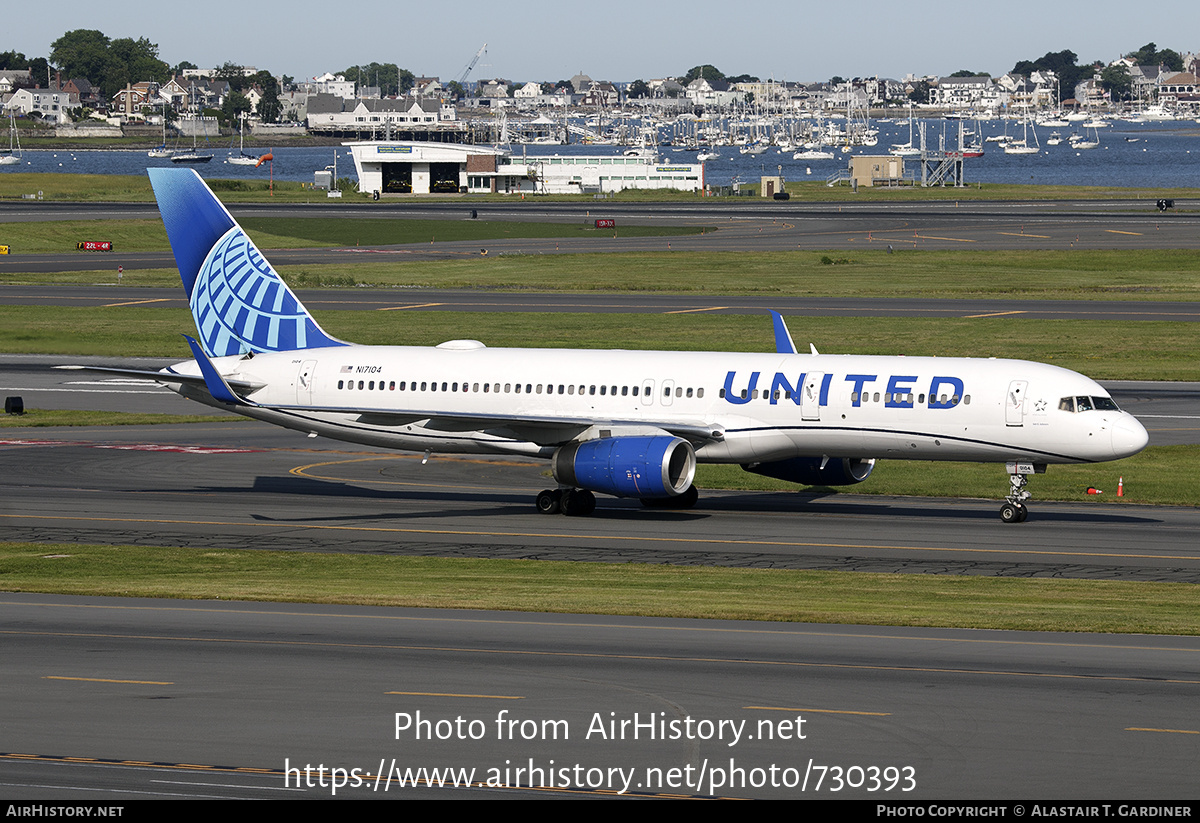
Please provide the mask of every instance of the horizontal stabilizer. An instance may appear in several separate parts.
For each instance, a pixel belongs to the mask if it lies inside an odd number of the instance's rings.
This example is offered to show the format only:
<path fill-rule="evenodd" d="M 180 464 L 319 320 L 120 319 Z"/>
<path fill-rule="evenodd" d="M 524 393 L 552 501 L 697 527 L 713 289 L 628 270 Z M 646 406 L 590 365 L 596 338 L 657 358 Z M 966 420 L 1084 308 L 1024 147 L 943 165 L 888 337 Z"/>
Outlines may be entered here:
<path fill-rule="evenodd" d="M 206 386 L 205 378 L 201 375 L 191 375 L 168 371 L 154 371 L 150 370 L 95 366 L 61 365 L 52 368 L 63 370 L 79 370 L 133 377 L 143 378 L 165 384 L 186 384 L 202 386 Z M 225 382 L 232 388 L 244 394 L 248 394 L 263 388 L 267 384 L 226 378 Z"/>

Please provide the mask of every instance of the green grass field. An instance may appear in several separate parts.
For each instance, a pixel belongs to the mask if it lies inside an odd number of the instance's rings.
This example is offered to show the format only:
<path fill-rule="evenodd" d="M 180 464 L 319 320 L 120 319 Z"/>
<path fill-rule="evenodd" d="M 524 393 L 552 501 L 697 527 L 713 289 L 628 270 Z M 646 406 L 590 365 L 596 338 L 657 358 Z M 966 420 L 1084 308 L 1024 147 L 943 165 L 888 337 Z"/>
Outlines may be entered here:
<path fill-rule="evenodd" d="M 1111 251 L 899 251 L 823 252 L 701 253 L 664 250 L 659 252 L 552 255 L 457 255 L 439 261 L 361 261 L 361 256 L 349 255 L 343 264 L 278 267 L 292 285 L 356 285 L 386 287 L 477 288 L 558 292 L 585 291 L 623 291 L 686 294 L 876 297 L 1200 301 L 1200 258 L 1194 252 L 1177 250 Z M 345 246 L 518 236 L 586 237 L 595 231 L 578 225 L 450 222 L 446 233 L 434 221 L 335 221 L 336 229 L 321 230 L 319 221 L 247 221 L 256 242 L 264 249 L 326 245 Z M 169 247 L 159 221 L 112 221 L 112 225 L 0 224 L 0 243 L 12 245 L 13 253 L 71 251 L 78 239 L 110 239 L 123 251 L 164 251 Z M 79 252 L 80 271 L 46 275 L 0 272 L 0 283 L 82 283 L 115 282 L 116 258 L 102 254 Z M 121 282 L 130 285 L 178 285 L 174 270 L 128 271 Z M 833 266 L 822 262 L 823 258 L 845 261 Z M 672 236 L 661 229 L 647 228 L 647 232 Z"/>
<path fill-rule="evenodd" d="M 957 627 L 1018 630 L 1200 634 L 1200 587 L 1186 584 L 934 575 L 911 575 L 574 562 L 453 559 L 132 546 L 0 543 L 0 584 L 5 590 L 108 596 L 333 603 L 438 608 L 458 608 L 804 622 Z"/>
<path fill-rule="evenodd" d="M 1200 324 L 1184 322 L 1075 320 L 1040 321 L 1009 316 L 953 319 L 829 318 L 791 319 L 791 333 L 803 349 L 809 341 L 826 354 L 891 354 L 941 356 L 1009 357 L 1049 362 L 1102 379 L 1200 380 Z M 328 332 L 343 339 L 367 345 L 432 345 L 469 336 L 494 347 L 578 348 L 667 350 L 772 351 L 773 337 L 768 315 L 530 313 L 362 311 L 321 311 L 317 319 Z M 169 356 L 191 359 L 181 333 L 193 330 L 187 309 L 118 305 L 101 309 L 45 306 L 0 306 L 0 350 L 13 353 L 88 354 L 115 356 Z M 414 301 L 414 294 L 397 294 L 398 307 Z"/>
<path fill-rule="evenodd" d="M 0 428 L 31 428 L 148 425 L 211 422 L 226 422 L 249 419 L 230 414 L 212 415 L 180 415 L 153 413 L 26 409 L 23 415 L 0 415 Z"/>

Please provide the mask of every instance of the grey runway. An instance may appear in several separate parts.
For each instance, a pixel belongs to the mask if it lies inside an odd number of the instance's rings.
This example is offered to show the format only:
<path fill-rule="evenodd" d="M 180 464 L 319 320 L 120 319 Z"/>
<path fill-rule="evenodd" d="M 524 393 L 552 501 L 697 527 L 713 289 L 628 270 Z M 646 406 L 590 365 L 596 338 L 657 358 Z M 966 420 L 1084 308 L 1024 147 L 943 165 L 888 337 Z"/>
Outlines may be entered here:
<path fill-rule="evenodd" d="M 232 209 L 234 216 L 314 217 L 343 219 L 412 218 L 468 219 L 473 207 L 483 220 L 588 223 L 601 216 L 619 220 L 615 234 L 575 239 L 502 239 L 409 244 L 343 249 L 283 249 L 266 251 L 275 265 L 335 265 L 355 261 L 459 259 L 479 255 L 485 248 L 490 255 L 529 255 L 669 251 L 907 250 L 962 249 L 980 250 L 1043 249 L 1200 249 L 1200 215 L 1183 210 L 1159 214 L 1150 200 L 1090 203 L 957 202 L 868 204 L 793 204 L 712 202 L 700 204 L 536 203 L 527 208 L 517 204 L 454 204 L 334 209 L 322 206 L 258 204 Z M 131 253 L 120 249 L 104 254 L 68 251 L 74 243 L 64 241 L 63 253 L 25 255 L 18 246 L 0 257 L 0 273 L 23 273 L 154 268 L 174 268 L 169 251 Z M 61 220 L 108 216 L 104 211 L 79 204 L 0 205 L 0 224 L 28 220 Z M 621 224 L 714 227 L 718 230 L 697 235 L 635 238 L 620 235 Z M 113 218 L 153 217 L 153 204 L 117 205 Z"/>
<path fill-rule="evenodd" d="M 680 512 L 644 508 L 636 501 L 603 497 L 595 514 L 584 519 L 536 514 L 532 499 L 547 483 L 545 461 L 438 455 L 422 466 L 421 456 L 333 443 L 253 422 L 25 430 L 0 435 L 0 523 L 11 540 L 245 548 L 453 557 L 507 558 L 889 572 L 1200 582 L 1200 555 L 1192 538 L 1200 529 L 1200 510 L 1132 505 L 1134 486 L 1125 502 L 1050 503 L 1034 498 L 1029 521 L 1018 536 L 994 515 L 1006 487 L 1003 472 L 996 471 L 996 499 L 935 499 L 793 492 L 704 491 L 696 508 Z M 1096 484 L 1114 489 L 1120 464 L 1096 467 Z"/>
<path fill-rule="evenodd" d="M 56 798 L 113 802 L 128 798 L 334 798 L 333 769 L 341 769 L 337 798 L 489 798 L 633 796 L 868 799 L 873 802 L 964 799 L 1155 800 L 1194 797 L 1194 716 L 1200 643 L 1196 638 L 976 631 L 279 604 L 167 601 L 0 594 L 6 669 L 0 692 L 6 711 L 0 790 L 9 800 Z"/>

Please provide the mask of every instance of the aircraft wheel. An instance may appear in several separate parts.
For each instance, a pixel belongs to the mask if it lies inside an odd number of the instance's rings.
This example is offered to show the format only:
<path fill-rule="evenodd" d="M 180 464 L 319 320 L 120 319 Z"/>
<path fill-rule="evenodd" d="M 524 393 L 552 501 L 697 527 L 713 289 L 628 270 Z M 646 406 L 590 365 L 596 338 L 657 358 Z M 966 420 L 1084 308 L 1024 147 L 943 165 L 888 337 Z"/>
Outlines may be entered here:
<path fill-rule="evenodd" d="M 582 490 L 577 494 L 582 498 L 581 502 L 582 508 L 581 515 L 590 515 L 596 510 L 596 499 L 594 494 L 588 490 Z"/>
<path fill-rule="evenodd" d="M 1006 523 L 1021 522 L 1020 512 L 1017 506 L 1011 503 L 1004 503 L 1000 510 L 1000 517 L 1002 521 Z"/>
<path fill-rule="evenodd" d="M 539 513 L 546 514 L 551 514 L 558 513 L 560 509 L 561 499 L 561 491 L 557 490 L 544 490 L 536 496 L 536 507 Z"/>
<path fill-rule="evenodd" d="M 1024 522 L 1027 518 L 1028 514 L 1028 510 L 1026 506 L 1022 504 L 1017 504 L 1018 512 L 1017 522 Z"/>
<path fill-rule="evenodd" d="M 576 489 L 572 490 L 563 490 L 561 498 L 560 509 L 562 513 L 568 516 L 586 516 L 593 512 L 596 504 L 595 497 L 590 491 L 583 489 Z"/>

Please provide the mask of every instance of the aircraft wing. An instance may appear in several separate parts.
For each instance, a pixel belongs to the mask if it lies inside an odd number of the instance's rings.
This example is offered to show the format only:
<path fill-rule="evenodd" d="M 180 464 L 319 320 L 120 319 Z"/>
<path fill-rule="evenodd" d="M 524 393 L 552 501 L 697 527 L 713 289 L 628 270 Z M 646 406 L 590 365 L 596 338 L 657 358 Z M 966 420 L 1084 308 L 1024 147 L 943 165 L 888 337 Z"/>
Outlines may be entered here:
<path fill-rule="evenodd" d="M 542 444 L 548 444 L 569 441 L 591 428 L 627 431 L 633 429 L 655 429 L 687 440 L 697 447 L 724 439 L 724 428 L 716 425 L 708 426 L 689 422 L 606 419 L 581 419 L 577 417 L 539 416 L 519 416 L 499 414 L 481 414 L 465 415 L 459 412 L 375 410 L 358 407 L 335 408 L 297 405 L 284 407 L 271 406 L 281 410 L 357 414 L 358 422 L 369 425 L 396 426 L 418 423 L 427 429 L 451 433 L 484 432 L 498 434 Z"/>

